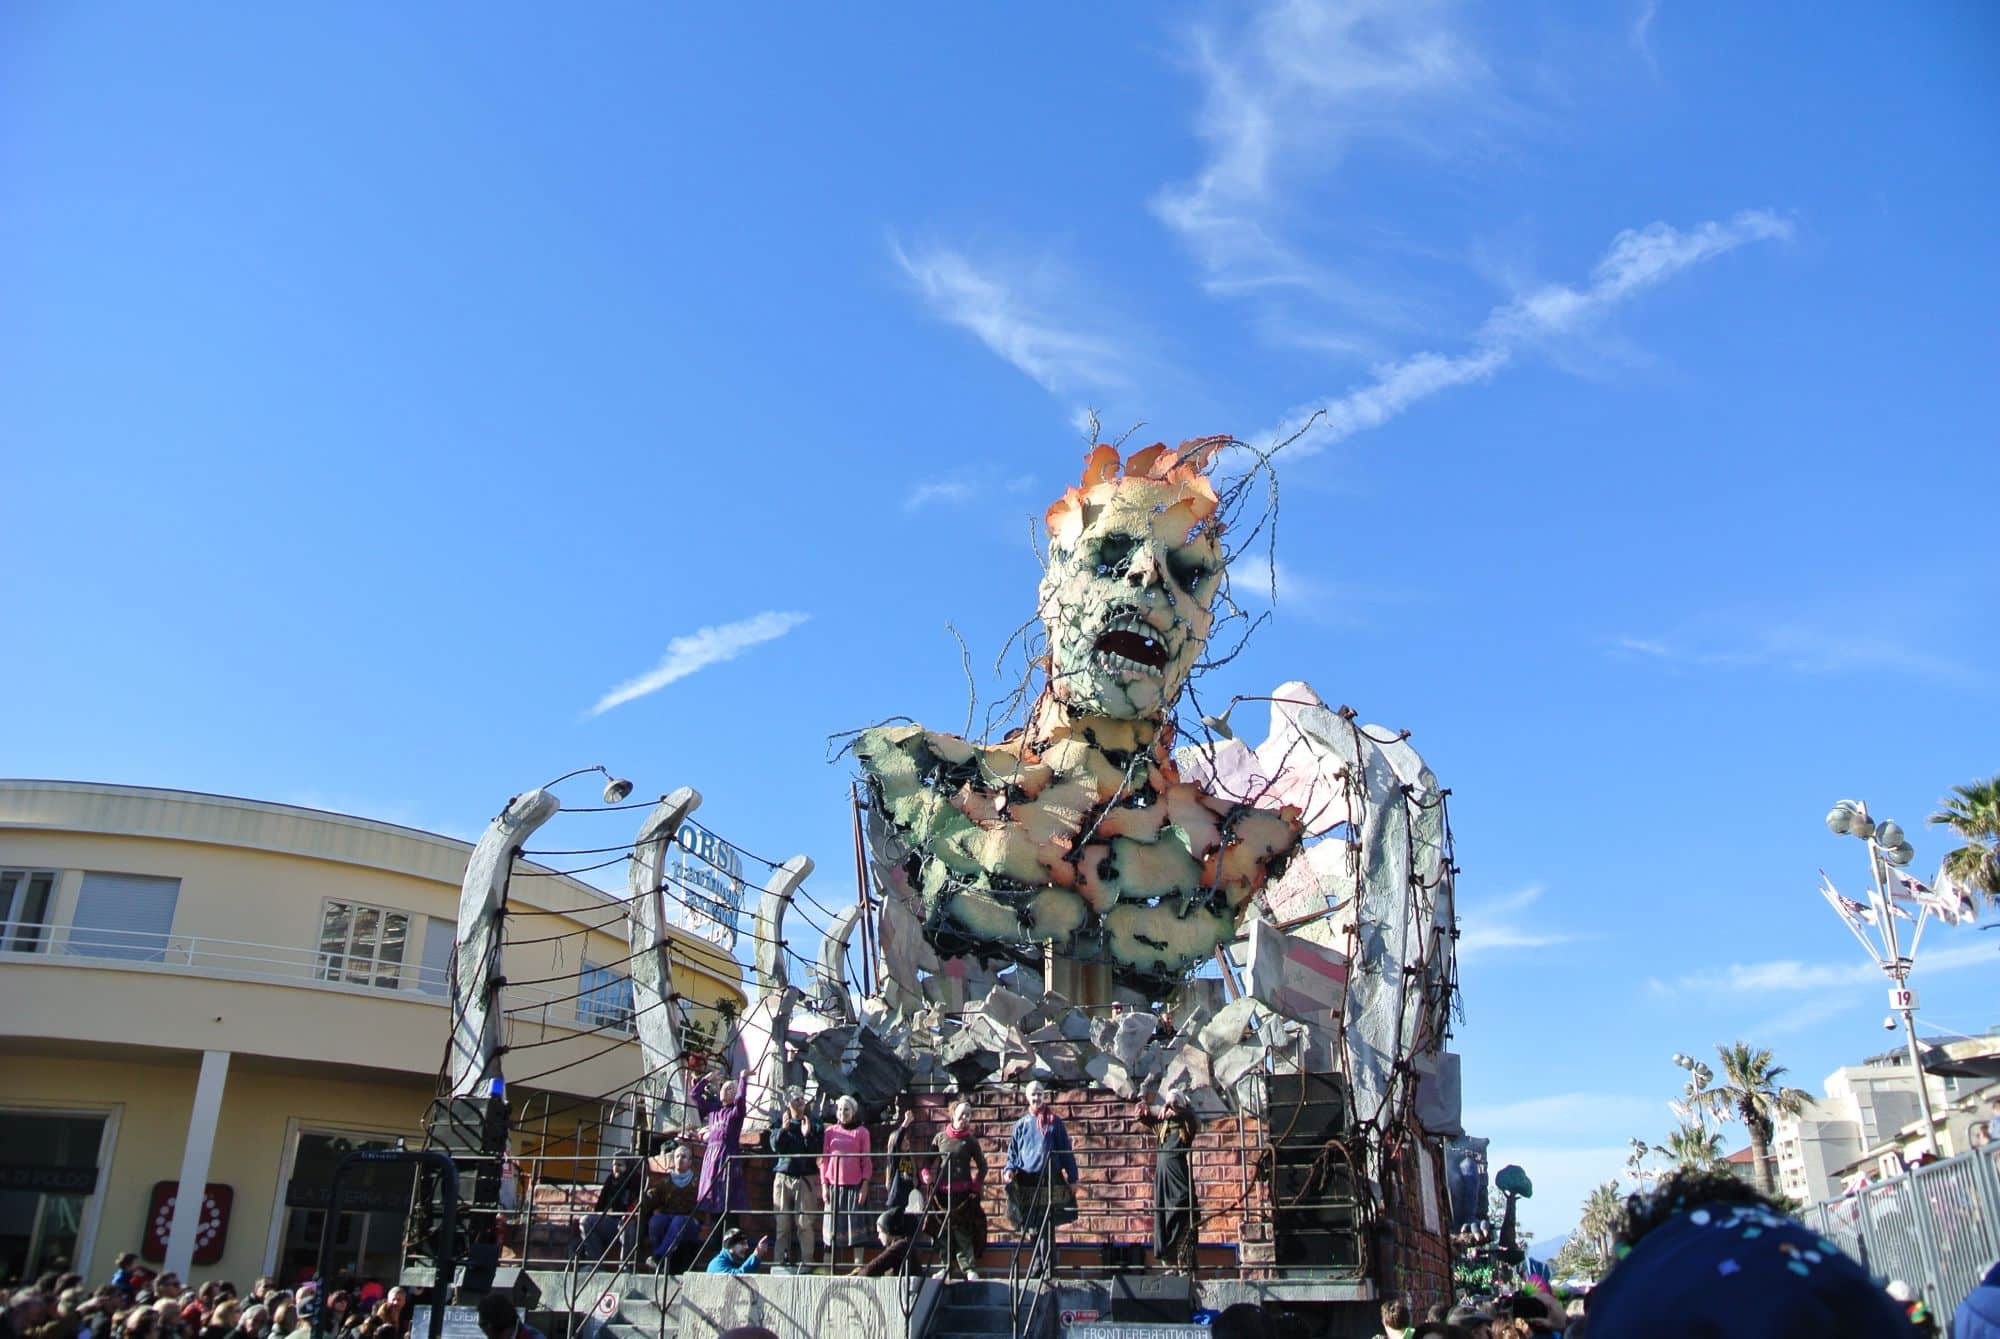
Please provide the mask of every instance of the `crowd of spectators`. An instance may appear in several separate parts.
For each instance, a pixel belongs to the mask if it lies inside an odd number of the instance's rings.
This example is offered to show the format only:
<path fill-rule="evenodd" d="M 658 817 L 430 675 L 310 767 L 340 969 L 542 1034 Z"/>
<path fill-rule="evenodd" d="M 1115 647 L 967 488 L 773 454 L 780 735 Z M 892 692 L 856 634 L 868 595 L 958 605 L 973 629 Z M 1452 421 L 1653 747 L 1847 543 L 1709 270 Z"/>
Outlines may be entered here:
<path fill-rule="evenodd" d="M 210 1280 L 191 1290 L 173 1271 L 154 1273 L 129 1252 L 118 1259 L 109 1281 L 91 1288 L 80 1274 L 55 1269 L 6 1293 L 0 1313 L 0 1339 L 309 1339 L 323 1304 L 329 1314 L 327 1330 L 343 1339 L 408 1339 L 411 1317 L 410 1298 L 404 1289 L 340 1276 L 323 1298 L 316 1281 L 288 1291 L 269 1276 L 259 1277 L 246 1294 L 232 1281 Z"/>

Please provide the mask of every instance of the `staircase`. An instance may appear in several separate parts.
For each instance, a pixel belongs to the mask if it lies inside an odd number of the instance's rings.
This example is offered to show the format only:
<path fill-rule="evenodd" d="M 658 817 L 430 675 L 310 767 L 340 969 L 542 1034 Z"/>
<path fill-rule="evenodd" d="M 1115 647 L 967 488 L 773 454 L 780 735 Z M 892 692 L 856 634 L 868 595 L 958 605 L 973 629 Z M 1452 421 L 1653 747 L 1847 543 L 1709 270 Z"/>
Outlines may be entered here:
<path fill-rule="evenodd" d="M 946 1286 L 923 1339 L 1015 1339 L 1017 1297 L 1004 1281 L 953 1281 Z M 1018 1299 L 1020 1314 L 1025 1315 L 1034 1293 L 1026 1290 Z"/>
<path fill-rule="evenodd" d="M 626 1276 L 625 1286 L 616 1315 L 602 1327 L 602 1339 L 671 1339 L 676 1330 L 670 1320 L 662 1330 L 660 1309 L 653 1298 L 651 1277 L 643 1276 Z"/>

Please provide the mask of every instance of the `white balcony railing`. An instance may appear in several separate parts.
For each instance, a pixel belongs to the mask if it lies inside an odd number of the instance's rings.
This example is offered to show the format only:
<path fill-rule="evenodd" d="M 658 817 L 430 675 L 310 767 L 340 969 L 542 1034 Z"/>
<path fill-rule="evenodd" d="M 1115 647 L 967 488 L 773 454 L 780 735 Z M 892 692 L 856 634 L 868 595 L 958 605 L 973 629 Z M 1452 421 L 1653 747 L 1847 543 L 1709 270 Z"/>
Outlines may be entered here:
<path fill-rule="evenodd" d="M 316 988 L 374 996 L 389 996 L 442 1007 L 448 1003 L 448 985 L 443 971 L 412 964 L 368 963 L 311 949 L 200 936 L 139 931 L 44 925 L 32 941 L 19 934 L 6 937 L 0 952 L 0 964 L 54 961 Z M 510 1011 L 540 1005 L 533 1013 L 514 1012 L 515 1021 L 546 1027 L 585 1029 L 598 1020 L 579 1020 L 576 990 L 549 985 L 534 987 L 508 986 L 506 1004 Z"/>

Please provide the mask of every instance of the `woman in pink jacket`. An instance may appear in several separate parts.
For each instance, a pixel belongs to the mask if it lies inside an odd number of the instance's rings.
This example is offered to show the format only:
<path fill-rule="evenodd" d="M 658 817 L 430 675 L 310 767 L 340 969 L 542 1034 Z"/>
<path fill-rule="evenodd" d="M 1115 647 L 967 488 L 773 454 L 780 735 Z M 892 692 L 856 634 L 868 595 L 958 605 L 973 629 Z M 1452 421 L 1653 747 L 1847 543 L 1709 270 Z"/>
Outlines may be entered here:
<path fill-rule="evenodd" d="M 859 1103 L 852 1095 L 841 1096 L 836 1104 L 837 1123 L 827 1126 L 818 1165 L 823 1193 L 825 1234 L 832 1259 L 841 1246 L 866 1247 L 871 1243 L 862 1205 L 871 1173 L 872 1136 L 867 1127 L 861 1123 Z"/>

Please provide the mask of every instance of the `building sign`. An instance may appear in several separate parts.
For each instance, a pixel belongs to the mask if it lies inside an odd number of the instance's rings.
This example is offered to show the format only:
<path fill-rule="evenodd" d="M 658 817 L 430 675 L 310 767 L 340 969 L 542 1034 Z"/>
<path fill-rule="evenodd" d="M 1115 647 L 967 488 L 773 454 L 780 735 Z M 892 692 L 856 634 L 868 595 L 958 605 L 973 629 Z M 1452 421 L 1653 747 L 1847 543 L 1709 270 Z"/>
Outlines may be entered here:
<path fill-rule="evenodd" d="M 685 821 L 677 833 L 675 859 L 670 881 L 671 921 L 732 953 L 736 944 L 745 886 L 739 853 L 720 838 L 691 821 Z"/>
<path fill-rule="evenodd" d="M 215 1264 L 223 1255 L 233 1197 L 232 1186 L 210 1183 L 206 1188 L 196 1227 L 192 1264 L 197 1265 Z M 142 1258 L 151 1262 L 165 1261 L 178 1194 L 178 1182 L 161 1180 L 153 1188 L 141 1251 Z"/>
<path fill-rule="evenodd" d="M 96 1190 L 98 1170 L 95 1166 L 54 1166 L 14 1163 L 0 1163 L 0 1189 L 72 1195 L 90 1195 Z"/>

